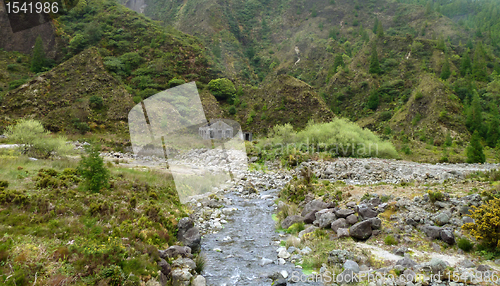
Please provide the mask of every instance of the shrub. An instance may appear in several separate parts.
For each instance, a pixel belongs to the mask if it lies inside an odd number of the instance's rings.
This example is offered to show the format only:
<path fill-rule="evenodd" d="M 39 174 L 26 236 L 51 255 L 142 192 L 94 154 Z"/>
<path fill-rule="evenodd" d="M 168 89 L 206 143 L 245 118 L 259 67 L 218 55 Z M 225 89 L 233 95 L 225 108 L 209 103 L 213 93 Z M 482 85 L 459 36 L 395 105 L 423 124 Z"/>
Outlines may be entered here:
<path fill-rule="evenodd" d="M 415 96 L 415 100 L 417 101 L 423 98 L 423 95 L 421 91 L 418 91 Z"/>
<path fill-rule="evenodd" d="M 73 120 L 72 118 L 72 123 L 75 128 L 82 134 L 84 134 L 90 130 L 90 129 L 89 125 L 85 122 L 81 122 L 79 118 L 74 118 Z"/>
<path fill-rule="evenodd" d="M 11 90 L 15 89 L 20 86 L 24 84 L 25 82 L 26 84 L 26 80 L 22 79 L 18 79 L 20 80 L 15 80 L 11 81 L 8 83 L 9 87 L 9 90 Z"/>
<path fill-rule="evenodd" d="M 208 85 L 208 88 L 213 95 L 218 99 L 226 99 L 231 97 L 235 95 L 236 94 L 236 90 L 234 85 L 229 79 L 223 78 L 218 78 L 220 79 L 215 79 L 210 81 Z"/>
<path fill-rule="evenodd" d="M 181 85 L 185 84 L 185 81 L 183 79 L 179 79 L 173 78 L 175 79 L 171 79 L 168 83 L 168 87 L 170 88 Z"/>
<path fill-rule="evenodd" d="M 303 230 L 305 229 L 304 223 L 302 222 L 298 223 L 295 223 L 290 226 L 286 231 L 287 233 L 294 234 L 298 233 Z"/>
<path fill-rule="evenodd" d="M 483 150 L 483 148 L 480 141 L 480 136 L 477 130 L 473 132 L 473 134 L 469 145 L 466 150 L 467 158 L 466 162 L 469 163 L 484 163 L 486 159 Z"/>
<path fill-rule="evenodd" d="M 97 192 L 104 188 L 108 187 L 109 174 L 109 170 L 105 168 L 103 160 L 99 155 L 99 147 L 96 145 L 87 145 L 85 149 L 87 156 L 82 156 L 80 163 L 79 161 L 78 170 L 79 174 L 83 177 L 83 183 L 86 189 L 93 192 Z"/>
<path fill-rule="evenodd" d="M 11 71 L 15 71 L 17 68 L 17 64 L 8 64 L 7 66 L 7 70 Z"/>
<path fill-rule="evenodd" d="M 233 105 L 229 108 L 228 112 L 232 115 L 236 114 L 237 111 L 234 105 Z"/>
<path fill-rule="evenodd" d="M 392 115 L 392 112 L 390 111 L 386 111 L 382 112 L 379 116 L 379 120 L 383 121 L 387 121 L 387 120 L 391 119 Z"/>
<path fill-rule="evenodd" d="M 384 239 L 384 243 L 387 245 L 397 245 L 398 243 L 398 242 L 395 237 L 391 235 L 387 235 Z"/>
<path fill-rule="evenodd" d="M 112 265 L 108 267 L 103 269 L 101 273 L 102 278 L 107 280 L 108 281 L 107 285 L 116 286 L 122 285 L 122 284 L 125 279 L 125 275 L 120 267 L 116 265 Z"/>
<path fill-rule="evenodd" d="M 467 238 L 463 237 L 458 240 L 457 245 L 459 248 L 466 252 L 468 252 L 472 250 L 474 246 L 473 245 Z"/>
<path fill-rule="evenodd" d="M 476 221 L 473 223 L 467 223 L 462 226 L 463 229 L 470 230 L 471 234 L 478 240 L 480 240 L 486 245 L 493 248 L 497 248 L 500 247 L 500 198 L 494 198 L 479 207 L 473 207 L 473 210 L 471 212 L 471 217 Z"/>
<path fill-rule="evenodd" d="M 71 146 L 66 143 L 66 138 L 61 136 L 55 137 L 51 137 L 49 132 L 45 130 L 45 129 L 39 121 L 32 119 L 22 119 L 15 125 L 7 126 L 6 135 L 15 143 L 23 145 L 19 147 L 23 154 L 34 157 L 48 158 L 55 153 L 64 154 L 71 150 Z"/>
<path fill-rule="evenodd" d="M 373 91 L 368 98 L 366 105 L 367 108 L 374 110 L 376 110 L 379 104 L 379 96 L 377 92 L 375 91 Z"/>
<path fill-rule="evenodd" d="M 316 145 L 320 143 L 327 144 L 327 148 L 330 152 L 334 151 L 340 155 L 356 157 L 373 157 L 396 158 L 397 153 L 393 145 L 389 142 L 383 141 L 370 130 L 361 128 L 356 124 L 345 119 L 339 118 L 335 118 L 331 122 L 315 124 L 314 122 L 309 122 L 305 129 L 297 134 L 298 143 L 312 143 Z"/>
<path fill-rule="evenodd" d="M 441 201 L 444 200 L 444 196 L 442 192 L 438 191 L 434 192 L 433 191 L 429 191 L 428 194 L 430 201 L 433 203 L 437 201 Z"/>
<path fill-rule="evenodd" d="M 205 256 L 203 254 L 199 253 L 194 260 L 195 264 L 196 265 L 195 270 L 197 273 L 201 273 L 204 269 L 205 268 L 206 260 Z"/>
<path fill-rule="evenodd" d="M 89 106 L 93 109 L 101 109 L 103 107 L 104 103 L 102 96 L 94 95 L 90 97 L 89 102 Z"/>

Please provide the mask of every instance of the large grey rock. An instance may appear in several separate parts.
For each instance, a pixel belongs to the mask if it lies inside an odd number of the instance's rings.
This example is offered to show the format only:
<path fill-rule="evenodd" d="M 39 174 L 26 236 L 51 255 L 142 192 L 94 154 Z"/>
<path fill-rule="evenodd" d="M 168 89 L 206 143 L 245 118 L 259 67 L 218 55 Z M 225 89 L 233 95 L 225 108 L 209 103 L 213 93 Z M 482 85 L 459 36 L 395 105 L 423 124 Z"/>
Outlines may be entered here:
<path fill-rule="evenodd" d="M 359 265 L 354 261 L 352 260 L 346 260 L 344 264 L 343 265 L 344 270 L 351 270 L 355 273 L 359 273 L 360 271 Z"/>
<path fill-rule="evenodd" d="M 372 229 L 380 229 L 382 224 L 381 219 L 377 217 L 373 218 L 371 218 L 366 221 L 369 221 L 371 224 Z"/>
<path fill-rule="evenodd" d="M 177 225 L 178 229 L 178 236 L 182 236 L 188 230 L 194 227 L 194 222 L 191 218 L 187 217 L 184 217 L 180 219 Z"/>
<path fill-rule="evenodd" d="M 378 213 L 373 207 L 362 204 L 358 208 L 358 213 L 361 217 L 364 220 L 376 217 Z"/>
<path fill-rule="evenodd" d="M 305 205 L 303 210 L 302 212 L 302 216 L 304 216 L 310 212 L 314 210 L 318 211 L 324 209 L 328 208 L 328 204 L 319 199 L 318 199 L 310 202 Z"/>
<path fill-rule="evenodd" d="M 312 224 L 316 219 L 316 215 L 315 215 L 317 211 L 315 210 L 314 210 L 310 212 L 304 216 L 304 220 L 303 218 L 304 223 L 308 224 Z"/>
<path fill-rule="evenodd" d="M 329 252 L 328 263 L 333 264 L 342 264 L 342 265 L 348 260 L 354 260 L 354 255 L 350 252 L 346 250 L 338 249 L 337 249 Z"/>
<path fill-rule="evenodd" d="M 192 286 L 206 286 L 206 280 L 203 276 L 199 275 L 198 275 L 192 280 L 191 285 Z"/>
<path fill-rule="evenodd" d="M 188 286 L 192 277 L 192 275 L 189 270 L 188 268 L 174 268 L 172 272 L 172 285 L 175 286 Z"/>
<path fill-rule="evenodd" d="M 287 229 L 292 225 L 295 223 L 303 222 L 304 218 L 302 216 L 296 215 L 293 215 L 289 216 L 282 221 L 281 226 L 283 229 Z"/>
<path fill-rule="evenodd" d="M 430 262 L 429 263 L 430 271 L 431 269 L 432 273 L 444 273 L 445 269 L 446 271 L 447 266 L 446 262 L 438 258 L 432 258 Z"/>
<path fill-rule="evenodd" d="M 330 227 L 332 223 L 332 222 L 336 220 L 336 218 L 335 214 L 331 213 L 326 213 L 320 217 L 318 221 L 319 221 L 319 228 L 323 228 Z"/>
<path fill-rule="evenodd" d="M 350 225 L 352 225 L 358 222 L 358 218 L 355 214 L 351 214 L 353 215 L 348 215 L 350 216 L 346 217 L 346 222 Z"/>
<path fill-rule="evenodd" d="M 191 270 L 195 269 L 196 268 L 196 264 L 192 259 L 186 258 L 178 258 L 172 262 L 172 268 L 188 268 Z"/>
<path fill-rule="evenodd" d="M 336 231 L 340 228 L 347 228 L 348 226 L 348 224 L 345 218 L 339 218 L 331 223 L 331 227 L 333 231 L 338 232 Z"/>
<path fill-rule="evenodd" d="M 442 226 L 448 223 L 450 219 L 450 216 L 446 213 L 440 213 L 434 217 L 434 221 L 435 221 L 437 225 Z"/>
<path fill-rule="evenodd" d="M 405 257 L 402 259 L 397 261 L 396 264 L 402 266 L 406 268 L 410 268 L 416 265 L 417 265 L 417 263 L 409 258 L 410 257 Z"/>
<path fill-rule="evenodd" d="M 349 229 L 347 228 L 338 228 L 336 232 L 338 238 L 349 237 Z"/>
<path fill-rule="evenodd" d="M 350 236 L 357 239 L 364 240 L 369 238 L 372 234 L 371 222 L 369 221 L 363 221 L 358 223 L 357 223 L 350 227 L 349 230 Z"/>
<path fill-rule="evenodd" d="M 175 258 L 180 255 L 182 257 L 186 258 L 191 258 L 192 256 L 191 252 L 191 248 L 187 246 L 180 246 L 174 245 L 165 250 L 159 250 L 159 254 L 160 258 L 165 259 L 171 258 Z"/>
<path fill-rule="evenodd" d="M 354 210 L 350 209 L 340 209 L 335 211 L 335 215 L 340 218 L 345 218 L 350 215 L 355 213 Z"/>
<path fill-rule="evenodd" d="M 315 214 L 316 220 L 320 220 L 318 219 L 323 215 L 327 213 L 331 213 L 335 210 L 331 209 L 324 209 L 317 211 Z"/>
<path fill-rule="evenodd" d="M 199 231 L 198 227 L 192 227 L 185 232 L 181 235 L 178 234 L 178 240 L 184 244 L 184 245 L 189 247 L 195 253 L 199 251 L 201 242 L 201 235 Z"/>
<path fill-rule="evenodd" d="M 460 267 L 465 268 L 474 268 L 475 266 L 475 264 L 469 260 L 468 259 L 464 259 L 460 261 L 458 262 L 460 263 L 458 263 Z"/>
<path fill-rule="evenodd" d="M 453 230 L 449 229 L 442 229 L 440 233 L 440 238 L 445 242 L 451 245 L 452 245 L 455 243 L 455 239 L 454 235 Z"/>
<path fill-rule="evenodd" d="M 441 227 L 426 225 L 425 224 L 422 228 L 422 231 L 429 237 L 433 239 L 441 238 L 440 237 L 441 232 L 442 228 Z"/>
<path fill-rule="evenodd" d="M 160 259 L 159 263 L 158 261 L 158 266 L 160 269 L 161 273 L 162 273 L 167 277 L 169 277 L 171 273 L 171 267 L 169 263 L 165 260 L 164 259 Z"/>
<path fill-rule="evenodd" d="M 149 279 L 147 283 L 145 283 L 145 286 L 161 286 L 161 284 L 154 278 L 150 278 L 152 279 Z"/>

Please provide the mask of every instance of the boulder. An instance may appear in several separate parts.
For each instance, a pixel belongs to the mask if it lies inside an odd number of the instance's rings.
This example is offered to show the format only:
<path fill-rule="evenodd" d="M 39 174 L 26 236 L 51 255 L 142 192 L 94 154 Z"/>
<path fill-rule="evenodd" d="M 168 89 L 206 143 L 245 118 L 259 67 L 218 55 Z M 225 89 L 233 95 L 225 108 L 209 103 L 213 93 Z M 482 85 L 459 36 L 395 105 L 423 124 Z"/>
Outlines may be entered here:
<path fill-rule="evenodd" d="M 355 273 L 359 273 L 360 271 L 359 264 L 352 260 L 346 260 L 343 265 L 343 268 L 346 270 L 351 270 Z"/>
<path fill-rule="evenodd" d="M 340 218 L 345 218 L 350 215 L 355 213 L 354 210 L 350 209 L 341 209 L 336 211 L 335 210 L 335 215 Z"/>
<path fill-rule="evenodd" d="M 175 258 L 180 255 L 182 257 L 186 258 L 191 258 L 192 256 L 191 252 L 191 248 L 187 246 L 180 246 L 174 245 L 165 250 L 159 250 L 159 254 L 160 258 L 165 259 L 171 258 Z"/>
<path fill-rule="evenodd" d="M 336 218 L 335 214 L 331 213 L 327 213 L 323 215 L 319 218 L 319 228 L 325 228 L 331 226 L 332 222 L 336 220 Z"/>
<path fill-rule="evenodd" d="M 192 276 L 188 268 L 175 268 L 172 272 L 172 285 L 175 286 L 189 286 Z"/>
<path fill-rule="evenodd" d="M 282 221 L 281 226 L 283 229 L 287 229 L 292 225 L 295 223 L 303 222 L 304 218 L 302 216 L 296 215 L 293 215 L 289 216 Z"/>
<path fill-rule="evenodd" d="M 352 225 L 358 222 L 358 217 L 354 214 L 350 215 L 346 217 L 346 222 L 350 225 Z"/>
<path fill-rule="evenodd" d="M 429 237 L 433 239 L 441 238 L 440 237 L 442 228 L 441 227 L 426 225 L 424 227 L 423 225 L 422 231 Z"/>
<path fill-rule="evenodd" d="M 201 242 L 201 235 L 198 228 L 196 227 L 192 227 L 181 235 L 180 237 L 178 234 L 178 240 L 184 244 L 184 245 L 189 247 L 195 253 L 199 251 Z"/>
<path fill-rule="evenodd" d="M 310 202 L 305 205 L 303 210 L 302 212 L 302 216 L 304 216 L 310 212 L 314 210 L 318 211 L 324 209 L 328 208 L 329 204 L 326 203 L 319 199 L 318 199 Z"/>
<path fill-rule="evenodd" d="M 194 227 L 194 222 L 191 218 L 187 217 L 184 217 L 180 219 L 177 225 L 178 231 L 177 236 L 178 238 L 182 236 L 186 232 L 190 229 Z"/>
<path fill-rule="evenodd" d="M 397 261 L 396 264 L 402 266 L 406 268 L 410 268 L 416 266 L 417 264 L 417 263 L 408 257 L 404 257 L 403 259 Z"/>
<path fill-rule="evenodd" d="M 449 229 L 442 229 L 440 233 L 440 238 L 445 242 L 451 245 L 452 245 L 455 243 L 455 239 L 454 235 L 453 230 Z"/>
<path fill-rule="evenodd" d="M 316 215 L 314 215 L 318 212 L 315 210 L 312 211 L 305 215 L 303 220 L 304 222 L 304 223 L 308 224 L 312 224 L 316 219 Z"/>
<path fill-rule="evenodd" d="M 348 224 L 345 218 L 339 218 L 331 223 L 331 227 L 333 231 L 338 232 L 336 231 L 340 228 L 347 228 L 348 226 Z"/>
<path fill-rule="evenodd" d="M 196 264 L 192 259 L 186 258 L 178 258 L 172 262 L 172 268 L 187 268 L 191 270 L 195 269 L 196 268 Z"/>
<path fill-rule="evenodd" d="M 315 214 L 316 220 L 320 220 L 318 219 L 323 215 L 327 213 L 331 213 L 335 210 L 331 209 L 324 209 L 317 211 Z"/>
<path fill-rule="evenodd" d="M 429 265 L 430 269 L 432 272 L 433 273 L 444 273 L 448 265 L 442 260 L 438 258 L 432 258 L 428 265 Z"/>
<path fill-rule="evenodd" d="M 376 217 L 378 213 L 373 207 L 362 204 L 358 208 L 358 213 L 361 217 L 364 220 Z"/>
<path fill-rule="evenodd" d="M 372 234 L 371 222 L 369 221 L 363 221 L 358 223 L 357 223 L 350 227 L 349 230 L 350 236 L 357 239 L 364 240 L 368 239 Z"/>
<path fill-rule="evenodd" d="M 158 266 L 160 269 L 161 273 L 165 275 L 167 277 L 169 277 L 171 273 L 171 267 L 169 263 L 165 260 L 164 259 L 160 259 L 159 263 L 158 261 Z"/>
<path fill-rule="evenodd" d="M 337 231 L 337 236 L 338 238 L 349 237 L 349 229 L 347 228 L 338 228 Z"/>
<path fill-rule="evenodd" d="M 438 226 L 442 226 L 448 223 L 450 219 L 450 216 L 446 213 L 440 213 L 434 217 L 434 220 Z"/>
<path fill-rule="evenodd" d="M 371 218 L 366 221 L 369 221 L 371 224 L 372 229 L 380 229 L 382 224 L 381 219 L 377 217 L 373 218 Z"/>
<path fill-rule="evenodd" d="M 346 250 L 338 249 L 337 249 L 329 252 L 328 263 L 333 264 L 342 264 L 342 265 L 348 260 L 354 260 L 354 255 L 350 252 Z"/>
<path fill-rule="evenodd" d="M 206 286 L 206 280 L 203 276 L 199 275 L 198 275 L 192 280 L 191 285 L 192 286 Z"/>

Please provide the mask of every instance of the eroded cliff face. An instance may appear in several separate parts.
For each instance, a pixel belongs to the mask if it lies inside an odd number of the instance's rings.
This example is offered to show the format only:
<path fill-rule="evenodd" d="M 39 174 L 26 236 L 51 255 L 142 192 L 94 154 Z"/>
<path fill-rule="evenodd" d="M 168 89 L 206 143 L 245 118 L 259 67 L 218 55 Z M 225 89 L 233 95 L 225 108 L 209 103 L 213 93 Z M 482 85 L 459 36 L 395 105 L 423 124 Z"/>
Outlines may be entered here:
<path fill-rule="evenodd" d="M 51 21 L 43 23 L 44 19 L 40 19 L 43 24 L 35 26 L 31 28 L 22 30 L 18 32 L 14 32 L 9 21 L 5 8 L 3 0 L 0 0 L 0 48 L 9 51 L 18 51 L 26 54 L 30 54 L 35 43 L 36 38 L 40 35 L 43 41 L 44 47 L 47 57 L 51 58 L 55 58 L 57 49 L 56 46 L 56 36 Z"/>

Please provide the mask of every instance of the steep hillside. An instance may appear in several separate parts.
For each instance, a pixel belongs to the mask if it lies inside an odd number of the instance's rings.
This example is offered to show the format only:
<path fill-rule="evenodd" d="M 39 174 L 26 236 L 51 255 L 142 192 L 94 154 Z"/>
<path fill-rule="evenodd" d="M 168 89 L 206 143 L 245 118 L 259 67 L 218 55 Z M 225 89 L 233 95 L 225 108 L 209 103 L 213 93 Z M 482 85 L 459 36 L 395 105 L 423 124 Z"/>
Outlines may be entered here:
<path fill-rule="evenodd" d="M 258 82 L 278 67 L 278 66 L 316 86 L 323 84 L 325 78 L 317 75 L 325 65 L 317 66 L 317 60 L 328 58 L 328 52 L 338 52 L 344 50 L 342 45 L 347 41 L 351 42 L 350 53 L 359 49 L 365 37 L 370 37 L 372 28 L 378 20 L 391 36 L 411 34 L 410 35 L 428 39 L 435 38 L 441 35 L 456 44 L 467 39 L 462 29 L 449 19 L 436 12 L 427 13 L 424 8 L 418 5 L 406 4 L 383 0 L 365 1 L 331 1 L 327 0 L 313 1 L 292 1 L 281 0 L 277 1 L 255 0 L 250 1 L 234 0 L 217 1 L 213 0 L 205 1 L 194 0 L 180 1 L 164 1 L 146 0 L 145 15 L 163 21 L 165 25 L 171 25 L 189 34 L 195 35 L 201 38 L 214 55 L 214 59 L 228 76 L 248 82 Z M 302 63 L 294 66 L 299 56 Z M 307 58 L 311 59 L 311 63 L 304 63 Z M 299 47 L 299 54 L 295 52 L 295 47 Z M 334 64 L 332 59 L 329 65 Z"/>
<path fill-rule="evenodd" d="M 247 86 L 243 89 L 241 96 L 236 96 L 235 103 L 234 115 L 231 114 L 231 106 L 225 103 L 222 108 L 226 110 L 224 116 L 231 117 L 240 122 L 244 130 L 254 132 L 260 135 L 265 134 L 276 124 L 281 124 L 290 123 L 297 128 L 304 128 L 309 120 L 313 119 L 317 122 L 326 122 L 332 119 L 334 115 L 328 107 L 311 86 L 304 82 L 287 75 L 280 75 L 259 88 Z"/>
<path fill-rule="evenodd" d="M 41 120 L 47 128 L 54 132 L 61 131 L 72 132 L 101 131 L 122 133 L 127 127 L 125 122 L 128 112 L 134 104 L 131 95 L 121 86 L 120 82 L 111 76 L 105 69 L 101 57 L 94 47 L 81 53 L 46 73 L 38 76 L 14 90 L 6 94 L 3 103 L 2 112 L 4 119 L 12 119 L 30 116 Z"/>

